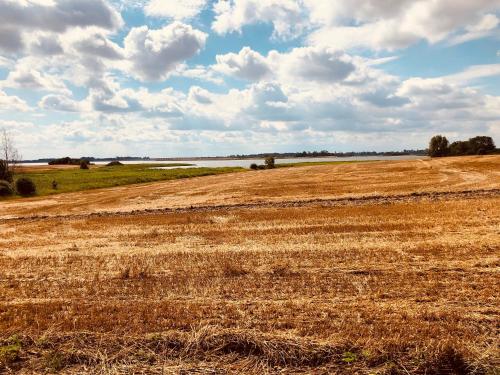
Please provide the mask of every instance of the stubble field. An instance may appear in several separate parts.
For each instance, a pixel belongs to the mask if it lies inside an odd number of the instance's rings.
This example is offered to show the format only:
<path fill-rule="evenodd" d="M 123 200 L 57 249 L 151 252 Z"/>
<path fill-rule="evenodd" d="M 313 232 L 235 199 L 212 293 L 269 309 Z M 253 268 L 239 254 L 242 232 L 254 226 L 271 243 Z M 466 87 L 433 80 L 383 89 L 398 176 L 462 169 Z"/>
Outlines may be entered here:
<path fill-rule="evenodd" d="M 409 374 L 497 373 L 499 368 L 500 262 L 500 156 L 316 166 L 231 174 L 74 193 L 0 203 L 0 372 L 13 373 L 221 373 L 398 373 Z"/>

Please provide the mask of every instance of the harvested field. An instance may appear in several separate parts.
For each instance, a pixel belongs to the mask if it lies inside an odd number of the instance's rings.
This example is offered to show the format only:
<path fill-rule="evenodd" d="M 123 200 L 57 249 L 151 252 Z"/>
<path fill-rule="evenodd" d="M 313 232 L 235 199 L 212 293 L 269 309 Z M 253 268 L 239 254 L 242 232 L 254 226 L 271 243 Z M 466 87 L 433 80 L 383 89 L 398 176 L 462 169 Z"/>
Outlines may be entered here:
<path fill-rule="evenodd" d="M 0 369 L 7 373 L 95 373 L 116 374 L 141 373 L 161 374 L 170 373 L 337 373 L 430 374 L 497 373 L 499 366 L 500 276 L 500 156 L 316 166 L 222 175 L 4 202 L 0 202 Z"/>
<path fill-rule="evenodd" d="M 496 156 L 452 158 L 435 160 L 427 159 L 408 161 L 359 163 L 288 168 L 194 178 L 183 180 L 148 183 L 35 198 L 3 202 L 0 218 L 15 216 L 44 215 L 53 215 L 110 211 L 129 212 L 135 210 L 239 204 L 245 204 L 259 202 L 276 202 L 317 199 L 336 199 L 344 197 L 374 196 L 408 194 L 422 192 L 441 192 L 486 189 L 498 189 L 500 185 L 500 158 Z"/>

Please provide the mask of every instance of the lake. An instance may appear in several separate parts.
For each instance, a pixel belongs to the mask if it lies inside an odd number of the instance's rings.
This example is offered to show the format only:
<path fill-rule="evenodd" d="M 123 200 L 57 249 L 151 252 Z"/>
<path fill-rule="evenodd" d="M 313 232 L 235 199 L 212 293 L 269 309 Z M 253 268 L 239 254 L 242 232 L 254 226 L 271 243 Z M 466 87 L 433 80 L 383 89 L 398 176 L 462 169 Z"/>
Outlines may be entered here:
<path fill-rule="evenodd" d="M 264 164 L 264 158 L 260 159 L 232 159 L 210 160 L 186 160 L 164 161 L 122 161 L 123 164 L 165 164 L 172 163 L 193 164 L 189 167 L 175 167 L 178 168 L 208 167 L 212 168 L 219 167 L 236 167 L 249 168 L 251 164 Z M 386 160 L 406 160 L 425 159 L 425 156 L 406 155 L 402 156 L 368 156 L 346 157 L 320 157 L 314 158 L 310 157 L 296 158 L 283 158 L 285 159 L 276 158 L 276 164 L 298 163 L 305 162 L 324 162 L 347 161 L 363 161 Z M 33 166 L 36 165 L 47 165 L 47 163 L 22 163 L 21 165 Z M 96 165 L 106 165 L 109 161 L 103 162 L 95 162 Z"/>

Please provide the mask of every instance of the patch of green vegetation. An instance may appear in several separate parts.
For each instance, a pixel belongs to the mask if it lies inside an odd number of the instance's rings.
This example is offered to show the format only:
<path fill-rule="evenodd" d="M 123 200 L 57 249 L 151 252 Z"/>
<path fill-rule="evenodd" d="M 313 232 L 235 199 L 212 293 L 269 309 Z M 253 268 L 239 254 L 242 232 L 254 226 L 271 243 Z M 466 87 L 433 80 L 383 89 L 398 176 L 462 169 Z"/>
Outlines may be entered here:
<path fill-rule="evenodd" d="M 355 353 L 349 352 L 344 352 L 343 354 L 342 361 L 346 363 L 351 363 L 356 361 L 357 360 L 357 356 Z"/>
<path fill-rule="evenodd" d="M 0 365 L 8 365 L 13 362 L 19 359 L 21 348 L 21 343 L 17 337 L 13 336 L 14 337 L 9 338 L 5 344 L 6 345 L 0 345 Z"/>
<path fill-rule="evenodd" d="M 75 168 L 40 171 L 35 171 L 27 173 L 17 174 L 15 179 L 26 178 L 30 178 L 35 184 L 37 188 L 37 195 L 41 196 L 54 194 L 120 186 L 142 183 L 197 177 L 242 171 L 245 169 L 236 167 L 212 168 L 185 168 L 157 169 L 163 167 L 172 167 L 189 166 L 189 164 L 131 164 L 133 165 L 113 166 L 105 166 L 83 170 Z"/>
<path fill-rule="evenodd" d="M 57 351 L 52 350 L 45 354 L 43 358 L 45 365 L 46 369 L 50 370 L 52 372 L 58 372 L 65 368 L 66 366 L 66 360 L 65 356 L 61 353 Z"/>
<path fill-rule="evenodd" d="M 329 165 L 344 164 L 348 164 L 361 163 L 374 162 L 379 160 L 353 160 L 351 161 L 329 161 L 307 162 L 288 163 L 276 164 L 275 167 L 278 168 L 284 168 L 295 167 L 312 166 Z"/>

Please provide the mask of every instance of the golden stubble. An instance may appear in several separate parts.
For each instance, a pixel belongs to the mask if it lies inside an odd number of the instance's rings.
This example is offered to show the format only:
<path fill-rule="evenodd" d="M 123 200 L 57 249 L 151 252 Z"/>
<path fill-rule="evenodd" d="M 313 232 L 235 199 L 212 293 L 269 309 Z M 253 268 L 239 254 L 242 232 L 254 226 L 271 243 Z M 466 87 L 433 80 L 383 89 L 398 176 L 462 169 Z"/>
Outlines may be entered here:
<path fill-rule="evenodd" d="M 4 368 L 44 372 L 58 364 L 63 372 L 126 373 L 137 372 L 162 373 L 226 371 L 231 373 L 320 372 L 441 373 L 445 371 L 494 371 L 499 357 L 498 347 L 500 246 L 500 196 L 496 193 L 482 196 L 408 200 L 326 207 L 320 204 L 300 207 L 256 207 L 197 211 L 28 219 L 0 221 L 0 332 L 5 344 L 12 335 L 18 335 L 23 347 L 19 360 L 4 364 Z M 471 158 L 464 161 L 441 161 L 464 173 L 482 173 L 487 177 L 477 187 L 498 189 L 496 163 L 481 172 L 476 166 L 489 158 Z M 287 170 L 292 173 L 324 173 L 308 167 Z M 329 190 L 330 180 L 324 178 L 315 189 L 319 192 Z M 432 180 L 422 182 L 421 191 L 434 189 Z M 457 178 L 457 186 L 443 186 L 443 190 L 458 191 L 463 187 Z"/>

